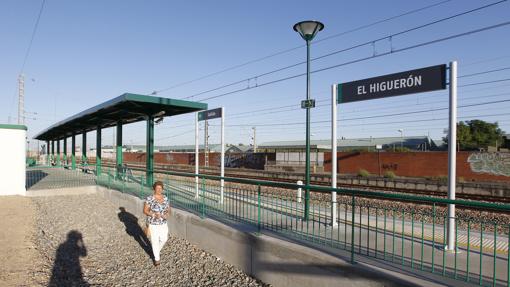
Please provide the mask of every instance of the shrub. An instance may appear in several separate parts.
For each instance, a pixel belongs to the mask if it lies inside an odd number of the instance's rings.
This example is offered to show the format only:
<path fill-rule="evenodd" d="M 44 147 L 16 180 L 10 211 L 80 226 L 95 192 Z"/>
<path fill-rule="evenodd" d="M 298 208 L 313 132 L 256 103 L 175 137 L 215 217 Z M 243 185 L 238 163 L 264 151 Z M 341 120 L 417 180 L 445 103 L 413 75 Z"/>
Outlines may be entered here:
<path fill-rule="evenodd" d="M 370 174 L 367 170 L 363 169 L 360 169 L 358 172 L 358 176 L 362 177 L 366 177 L 370 176 Z"/>
<path fill-rule="evenodd" d="M 392 171 L 386 171 L 383 176 L 386 178 L 392 179 L 396 177 L 396 174 Z"/>

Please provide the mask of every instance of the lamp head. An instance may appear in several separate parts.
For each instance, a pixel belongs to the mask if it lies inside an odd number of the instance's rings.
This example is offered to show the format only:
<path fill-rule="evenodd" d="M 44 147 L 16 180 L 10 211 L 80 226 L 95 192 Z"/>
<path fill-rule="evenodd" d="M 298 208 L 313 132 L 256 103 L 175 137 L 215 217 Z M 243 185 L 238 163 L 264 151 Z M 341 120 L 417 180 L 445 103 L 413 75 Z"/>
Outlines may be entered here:
<path fill-rule="evenodd" d="M 309 20 L 307 21 L 303 21 L 296 23 L 293 27 L 294 30 L 300 34 L 302 38 L 306 41 L 312 41 L 313 39 L 319 31 L 323 30 L 324 26 L 321 22 L 317 21 Z"/>

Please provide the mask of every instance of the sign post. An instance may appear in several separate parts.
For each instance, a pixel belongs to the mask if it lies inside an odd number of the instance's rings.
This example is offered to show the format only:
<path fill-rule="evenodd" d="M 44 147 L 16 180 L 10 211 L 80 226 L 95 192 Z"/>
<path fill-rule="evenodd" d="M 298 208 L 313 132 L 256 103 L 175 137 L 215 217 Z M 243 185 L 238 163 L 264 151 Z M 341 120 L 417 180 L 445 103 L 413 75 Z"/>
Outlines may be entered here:
<path fill-rule="evenodd" d="M 457 131 L 457 61 L 451 61 L 449 67 L 449 125 L 448 148 L 448 199 L 454 200 L 456 191 L 456 153 Z M 455 241 L 456 242 L 455 226 L 456 222 L 455 213 L 455 204 L 448 204 L 448 229 L 446 250 L 451 251 L 456 251 Z"/>
<path fill-rule="evenodd" d="M 446 65 L 443 64 L 391 74 L 345 83 L 332 85 L 332 139 L 331 143 L 332 155 L 332 172 L 331 176 L 332 188 L 336 188 L 337 170 L 337 112 L 336 105 L 345 103 L 390 97 L 446 89 Z M 450 144 L 456 142 L 456 62 L 450 63 L 450 120 L 449 151 L 449 189 L 448 194 L 451 199 L 455 199 L 455 144 Z M 455 241 L 454 235 L 455 229 L 455 206 L 451 203 L 448 208 L 449 214 L 448 229 L 448 250 L 453 250 Z M 332 192 L 332 227 L 336 224 L 337 219 L 336 202 L 336 192 Z"/>
<path fill-rule="evenodd" d="M 195 192 L 196 190 L 195 198 L 198 199 L 199 197 L 199 176 L 198 178 L 199 170 L 199 142 L 198 144 L 199 138 L 199 132 L 198 121 L 199 121 L 198 117 L 199 113 L 196 113 L 195 118 L 195 174 L 198 176 L 195 176 Z"/>
<path fill-rule="evenodd" d="M 332 150 L 331 155 L 331 164 L 332 168 L 331 179 L 331 188 L 337 188 L 337 96 L 336 98 L 337 92 L 337 85 L 332 85 L 332 110 L 331 108 L 332 114 L 332 124 L 331 139 L 332 137 L 331 146 Z M 331 194 L 331 201 L 332 203 L 331 208 L 332 220 L 331 224 L 333 227 L 337 226 L 337 195 L 335 190 Z"/>
<path fill-rule="evenodd" d="M 224 163 L 225 155 L 224 128 L 225 122 L 225 118 L 224 107 L 221 107 L 221 153 L 220 174 L 221 178 L 220 183 L 220 203 L 222 204 L 224 201 L 224 168 L 225 164 Z"/>
<path fill-rule="evenodd" d="M 220 199 L 219 201 L 222 205 L 224 201 L 224 164 L 225 151 L 224 134 L 224 120 L 225 122 L 224 115 L 225 115 L 224 111 L 224 107 L 220 107 L 222 108 L 218 108 L 197 113 L 196 125 L 195 136 L 195 152 L 196 156 L 195 162 L 196 168 L 196 172 L 198 175 L 198 121 L 208 120 L 221 117 L 221 149 L 220 170 L 220 174 L 221 178 L 220 183 Z M 198 177 L 196 177 L 196 196 L 198 199 Z"/>

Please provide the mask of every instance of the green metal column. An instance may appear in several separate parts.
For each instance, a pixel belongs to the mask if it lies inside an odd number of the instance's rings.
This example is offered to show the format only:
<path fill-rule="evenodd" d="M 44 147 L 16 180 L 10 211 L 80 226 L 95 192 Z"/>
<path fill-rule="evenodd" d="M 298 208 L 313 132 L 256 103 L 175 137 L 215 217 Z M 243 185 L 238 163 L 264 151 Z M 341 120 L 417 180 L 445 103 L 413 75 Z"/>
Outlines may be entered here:
<path fill-rule="evenodd" d="M 60 140 L 58 140 L 56 141 L 57 147 L 57 153 L 56 166 L 60 166 L 61 164 L 61 160 L 60 145 Z"/>
<path fill-rule="evenodd" d="M 116 172 L 116 176 L 119 177 L 119 174 L 122 170 L 123 161 L 122 144 L 122 121 L 118 121 L 117 123 L 116 130 L 117 133 L 116 138 L 116 168 L 117 166 Z"/>
<path fill-rule="evenodd" d="M 97 127 L 96 144 L 96 174 L 98 177 L 101 173 L 101 145 L 102 131 L 100 126 Z"/>
<path fill-rule="evenodd" d="M 146 172 L 147 186 L 152 186 L 152 185 L 154 181 L 154 118 L 150 115 L 147 120 L 147 125 L 146 152 Z"/>
<path fill-rule="evenodd" d="M 71 144 L 71 149 L 72 157 L 71 155 L 72 165 L 72 169 L 75 170 L 76 168 L 76 158 L 75 154 L 76 150 L 76 144 L 75 135 L 73 132 L 71 139 L 72 143 Z"/>
<path fill-rule="evenodd" d="M 82 135 L 82 166 L 84 166 L 87 162 L 87 141 L 86 132 L 83 132 Z"/>
<path fill-rule="evenodd" d="M 64 137 L 63 140 L 63 165 L 66 166 L 67 166 L 67 137 Z"/>
<path fill-rule="evenodd" d="M 50 141 L 46 141 L 47 147 L 47 159 L 46 159 L 48 167 L 51 163 L 50 154 Z"/>
<path fill-rule="evenodd" d="M 53 139 L 51 142 L 51 160 L 50 164 L 52 163 L 55 157 L 54 158 L 55 150 L 55 142 Z"/>

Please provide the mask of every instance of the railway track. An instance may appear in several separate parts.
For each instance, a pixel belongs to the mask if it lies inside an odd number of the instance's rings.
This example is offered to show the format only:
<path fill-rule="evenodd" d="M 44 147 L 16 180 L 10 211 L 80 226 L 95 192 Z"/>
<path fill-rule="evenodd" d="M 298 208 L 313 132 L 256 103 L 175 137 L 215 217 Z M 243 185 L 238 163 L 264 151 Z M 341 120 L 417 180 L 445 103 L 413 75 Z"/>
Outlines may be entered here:
<path fill-rule="evenodd" d="M 446 198 L 447 194 L 444 192 L 420 190 L 416 190 L 400 188 L 386 187 L 378 187 L 367 185 L 345 184 L 337 184 L 338 188 L 357 189 L 361 189 L 369 191 L 382 191 L 387 192 L 409 194 L 427 196 L 433 197 Z M 510 198 L 499 196 L 481 195 L 465 193 L 456 193 L 456 198 L 459 199 L 467 200 L 484 201 L 500 203 L 510 203 Z M 296 180 L 290 179 L 284 179 L 267 177 L 244 175 L 224 173 L 226 177 L 236 177 L 249 179 L 281 182 L 292 183 L 296 183 Z M 329 186 L 329 183 L 318 181 L 311 181 L 311 185 L 324 186 Z M 217 175 L 213 173 L 203 173 L 210 175 Z"/>
<path fill-rule="evenodd" d="M 357 189 L 362 189 L 368 191 L 377 191 L 417 195 L 441 198 L 446 198 L 447 196 L 446 192 L 423 190 L 417 190 L 401 188 L 373 186 L 370 185 L 348 184 L 337 183 L 338 188 Z M 491 202 L 496 203 L 510 203 L 510 197 L 486 195 L 479 194 L 463 193 L 456 192 L 456 199 Z M 265 177 L 257 175 L 251 175 L 235 173 L 225 171 L 225 177 L 234 177 L 246 179 L 260 180 L 269 181 L 291 183 L 296 183 L 296 179 L 289 179 L 269 177 Z M 311 181 L 311 185 L 324 186 L 330 186 L 329 182 L 315 181 Z M 195 170 L 187 169 L 174 170 L 180 172 L 193 172 Z M 201 173 L 207 175 L 218 175 L 217 173 L 211 172 L 206 172 L 202 171 Z M 128 168 L 143 168 L 145 167 L 129 164 Z M 164 172 L 169 170 L 158 168 L 154 172 Z M 112 164 L 107 163 L 103 166 L 114 167 L 114 165 Z"/>

